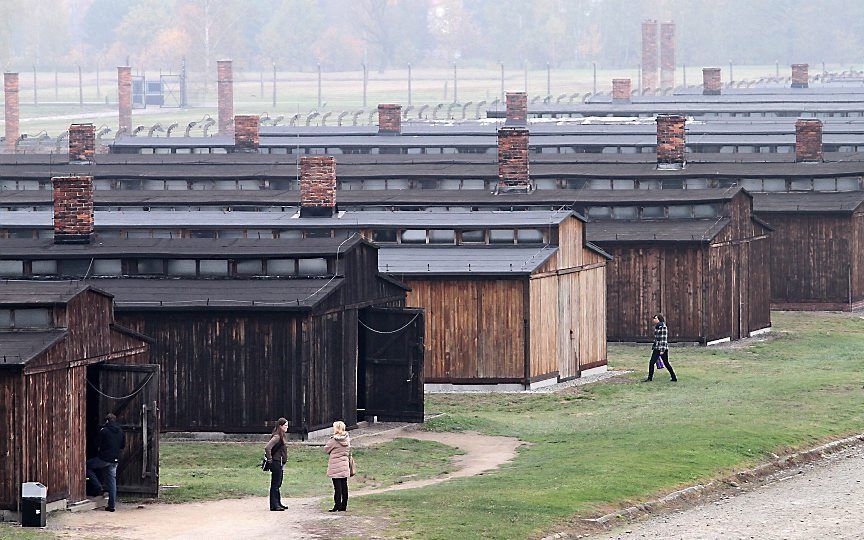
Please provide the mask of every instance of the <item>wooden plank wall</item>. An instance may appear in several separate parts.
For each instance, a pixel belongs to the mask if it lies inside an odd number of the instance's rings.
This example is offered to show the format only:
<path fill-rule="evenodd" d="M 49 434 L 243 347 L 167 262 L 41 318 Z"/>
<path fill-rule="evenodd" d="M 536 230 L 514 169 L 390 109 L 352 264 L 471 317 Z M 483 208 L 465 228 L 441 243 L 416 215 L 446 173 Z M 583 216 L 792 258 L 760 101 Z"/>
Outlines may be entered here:
<path fill-rule="evenodd" d="M 771 301 L 776 304 L 790 304 L 793 308 L 797 304 L 816 304 L 815 309 L 820 304 L 848 304 L 850 270 L 853 263 L 857 266 L 859 257 L 853 257 L 855 241 L 861 235 L 854 230 L 860 228 L 861 218 L 848 215 L 830 214 L 766 213 L 766 220 L 775 228 L 770 245 Z M 853 277 L 853 281 L 860 282 L 860 277 Z"/>
<path fill-rule="evenodd" d="M 156 340 L 151 347 L 151 360 L 161 366 L 160 399 L 162 430 L 170 431 L 268 432 L 276 419 L 283 415 L 290 420 L 292 426 L 300 426 L 303 420 L 301 368 L 303 315 L 284 312 L 200 312 L 131 311 L 117 313 L 117 322 Z"/>
<path fill-rule="evenodd" d="M 572 217 L 559 224 L 559 251 L 530 279 L 530 377 L 533 378 L 557 371 L 560 378 L 565 379 L 578 376 L 581 370 L 606 364 L 606 287 L 605 280 L 607 260 L 596 252 L 585 248 L 584 223 Z"/>
<path fill-rule="evenodd" d="M 530 377 L 536 377 L 557 371 L 560 378 L 565 379 L 578 376 L 582 370 L 606 365 L 606 265 L 584 270 L 535 278 L 530 279 L 531 322 L 530 327 Z"/>
<path fill-rule="evenodd" d="M 308 336 L 307 373 L 303 376 L 306 381 L 307 429 L 311 431 L 332 426 L 333 421 L 342 420 L 349 426 L 356 425 L 357 421 L 358 315 L 358 311 L 353 309 L 311 317 L 307 322 L 303 332 Z"/>
<path fill-rule="evenodd" d="M 707 268 L 704 262 L 706 250 L 698 245 L 681 243 L 673 245 L 610 244 L 603 247 L 614 257 L 607 266 L 607 325 L 608 339 L 612 341 L 626 341 L 647 342 L 653 340 L 653 326 L 651 320 L 656 313 L 661 312 L 667 317 L 670 339 L 674 341 L 699 341 L 702 331 L 702 318 L 704 295 L 702 277 Z"/>
<path fill-rule="evenodd" d="M 0 370 L 0 435 L 0 490 L 0 509 L 16 511 L 17 503 L 17 498 L 20 488 L 20 455 L 23 437 L 17 415 L 22 410 L 21 403 L 23 394 L 20 388 L 23 378 L 19 370 Z"/>
<path fill-rule="evenodd" d="M 426 382 L 465 382 L 473 380 L 523 379 L 525 370 L 524 294 L 526 285 L 525 279 L 405 279 L 412 289 L 408 294 L 408 306 L 425 308 L 426 346 L 424 377 Z"/>
<path fill-rule="evenodd" d="M 852 300 L 854 304 L 859 305 L 864 301 L 864 261 L 860 255 L 864 250 L 864 212 L 860 211 L 856 211 L 852 217 L 852 227 L 853 231 L 852 238 L 851 258 L 852 262 Z"/>

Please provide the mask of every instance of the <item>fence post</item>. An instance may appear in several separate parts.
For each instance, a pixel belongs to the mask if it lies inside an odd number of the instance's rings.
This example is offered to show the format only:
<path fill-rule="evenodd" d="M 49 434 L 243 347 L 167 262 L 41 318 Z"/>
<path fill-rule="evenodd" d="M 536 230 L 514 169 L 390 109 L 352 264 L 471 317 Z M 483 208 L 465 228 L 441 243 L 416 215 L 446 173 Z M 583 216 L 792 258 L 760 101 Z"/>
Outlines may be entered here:
<path fill-rule="evenodd" d="M 454 59 L 453 66 L 453 103 L 458 103 L 458 84 L 457 67 L 457 63 Z"/>
<path fill-rule="evenodd" d="M 596 62 L 592 62 L 593 74 L 593 94 L 597 94 L 597 69 Z"/>
<path fill-rule="evenodd" d="M 412 105 L 412 67 L 409 62 L 407 66 L 408 82 L 408 106 Z"/>
<path fill-rule="evenodd" d="M 273 69 L 272 92 L 272 106 L 275 107 L 277 102 L 277 70 L 275 62 L 273 62 Z"/>
<path fill-rule="evenodd" d="M 79 105 L 83 105 L 83 85 L 82 70 L 80 65 L 78 65 L 78 70 L 79 92 Z"/>
<path fill-rule="evenodd" d="M 505 76 L 504 65 L 503 61 L 499 62 L 500 66 L 500 74 L 501 92 L 500 96 L 502 101 L 506 99 L 505 84 Z"/>
<path fill-rule="evenodd" d="M 98 101 L 101 97 L 100 80 L 100 74 L 99 70 L 100 68 L 98 60 L 97 59 L 96 66 L 96 83 L 97 99 Z"/>
<path fill-rule="evenodd" d="M 320 110 L 322 106 L 322 81 L 321 83 L 322 75 L 321 66 L 319 62 L 317 65 L 318 76 L 317 91 L 317 110 Z"/>
<path fill-rule="evenodd" d="M 37 79 L 37 70 L 36 65 L 33 65 L 33 94 L 34 106 L 38 105 Z"/>
<path fill-rule="evenodd" d="M 552 94 L 551 91 L 551 70 L 550 63 L 548 62 L 546 63 L 547 81 L 547 90 L 546 95 L 549 96 Z"/>
<path fill-rule="evenodd" d="M 368 77 L 367 66 L 365 62 L 361 64 L 362 66 L 362 104 L 363 108 L 367 108 L 367 95 Z"/>
<path fill-rule="evenodd" d="M 524 62 L 524 90 L 527 94 L 528 92 L 528 63 L 527 58 Z"/>
<path fill-rule="evenodd" d="M 263 66 L 259 73 L 259 95 L 262 100 L 263 100 L 264 89 L 264 85 Z"/>
<path fill-rule="evenodd" d="M 686 89 L 687 85 L 686 65 L 686 64 L 682 64 L 683 84 L 683 85 Z"/>
<path fill-rule="evenodd" d="M 729 81 L 730 85 L 734 80 L 733 73 L 733 64 L 731 59 L 729 62 Z"/>

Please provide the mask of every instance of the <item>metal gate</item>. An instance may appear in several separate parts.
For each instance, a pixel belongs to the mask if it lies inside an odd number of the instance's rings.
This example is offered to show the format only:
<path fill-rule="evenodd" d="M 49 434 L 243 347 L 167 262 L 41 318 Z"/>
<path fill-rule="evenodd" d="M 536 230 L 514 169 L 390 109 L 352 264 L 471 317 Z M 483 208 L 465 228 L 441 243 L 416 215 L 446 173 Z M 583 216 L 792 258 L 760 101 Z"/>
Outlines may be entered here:
<path fill-rule="evenodd" d="M 382 421 L 422 422 L 424 415 L 424 391 L 423 371 L 425 326 L 423 311 L 418 309 L 388 308 L 368 308 L 360 311 L 361 360 L 360 365 L 364 368 L 365 390 L 365 415 L 376 416 Z"/>
<path fill-rule="evenodd" d="M 119 461 L 117 473 L 117 493 L 158 496 L 159 478 L 159 411 L 158 406 L 159 384 L 159 366 L 154 364 L 142 365 L 128 365 L 100 364 L 98 370 L 99 418 L 103 418 L 109 413 L 115 414 L 125 436 L 125 445 Z"/>

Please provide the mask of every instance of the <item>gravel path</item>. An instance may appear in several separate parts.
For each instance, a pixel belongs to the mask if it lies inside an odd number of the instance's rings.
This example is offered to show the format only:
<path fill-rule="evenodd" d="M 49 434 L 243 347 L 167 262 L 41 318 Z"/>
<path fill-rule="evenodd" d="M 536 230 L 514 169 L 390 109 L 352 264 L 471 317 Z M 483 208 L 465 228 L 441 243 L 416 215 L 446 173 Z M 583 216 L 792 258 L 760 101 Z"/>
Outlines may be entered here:
<path fill-rule="evenodd" d="M 864 539 L 864 447 L 860 446 L 837 453 L 822 461 L 777 474 L 772 482 L 755 490 L 669 515 L 664 515 L 624 527 L 598 537 L 606 539 L 685 539 L 689 540 L 714 539 L 782 539 L 786 540 L 837 539 Z"/>
<path fill-rule="evenodd" d="M 339 536 L 367 536 L 382 526 L 381 520 L 354 516 L 350 511 L 352 504 L 361 504 L 356 498 L 370 494 L 425 487 L 458 478 L 481 474 L 513 459 L 521 442 L 514 438 L 488 436 L 470 432 L 460 433 L 415 432 L 410 428 L 399 428 L 380 433 L 374 442 L 382 442 L 398 437 L 435 441 L 458 448 L 466 453 L 453 458 L 457 468 L 453 473 L 433 479 L 412 481 L 379 489 L 365 489 L 350 492 L 349 512 L 333 514 L 322 511 L 321 502 L 325 497 L 303 498 L 282 498 L 289 510 L 278 513 L 269 513 L 267 499 L 263 497 L 221 500 L 186 504 L 154 504 L 141 507 L 119 505 L 117 512 L 92 511 L 74 514 L 67 513 L 49 518 L 49 529 L 62 537 L 77 538 L 170 539 L 216 539 L 277 538 L 292 539 L 331 538 Z"/>

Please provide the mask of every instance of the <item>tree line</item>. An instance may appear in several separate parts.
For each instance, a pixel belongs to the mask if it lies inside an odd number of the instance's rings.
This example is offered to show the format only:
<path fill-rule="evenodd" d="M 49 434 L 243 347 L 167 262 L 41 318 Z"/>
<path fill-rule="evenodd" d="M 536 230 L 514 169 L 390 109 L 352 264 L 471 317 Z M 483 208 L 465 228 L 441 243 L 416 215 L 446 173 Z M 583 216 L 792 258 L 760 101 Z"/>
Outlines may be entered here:
<path fill-rule="evenodd" d="M 759 64 L 825 61 L 849 66 L 864 62 L 864 3 L 859 0 L 550 0 L 44 0 L 3 0 L 0 4 L 0 59 L 6 69 L 28 70 L 34 65 L 47 69 L 119 65 L 126 62 L 149 69 L 176 68 L 184 57 L 190 69 L 210 70 L 218 58 L 231 57 L 242 69 L 269 69 L 274 63 L 284 70 L 314 70 L 318 64 L 329 71 L 356 70 L 364 62 L 372 69 L 402 68 L 406 65 L 444 67 L 456 62 L 466 66 L 490 67 L 502 61 L 512 68 L 527 63 L 535 68 L 548 63 L 555 68 L 588 67 L 594 62 L 605 68 L 634 67 L 640 62 L 640 24 L 645 18 L 677 22 L 678 64 L 694 65 Z"/>

